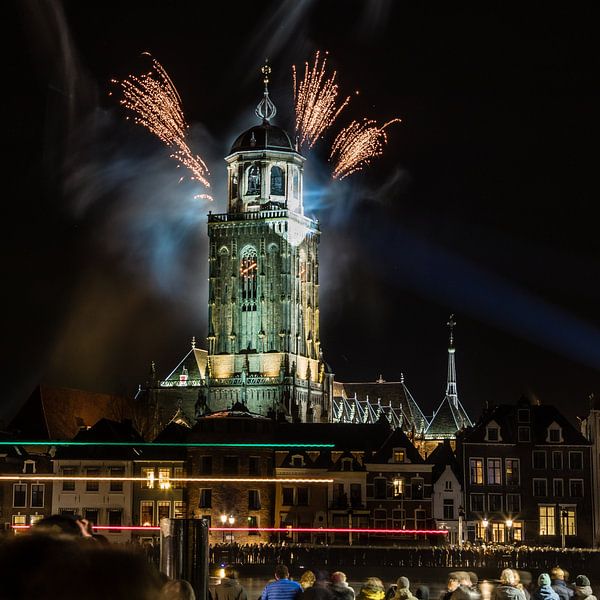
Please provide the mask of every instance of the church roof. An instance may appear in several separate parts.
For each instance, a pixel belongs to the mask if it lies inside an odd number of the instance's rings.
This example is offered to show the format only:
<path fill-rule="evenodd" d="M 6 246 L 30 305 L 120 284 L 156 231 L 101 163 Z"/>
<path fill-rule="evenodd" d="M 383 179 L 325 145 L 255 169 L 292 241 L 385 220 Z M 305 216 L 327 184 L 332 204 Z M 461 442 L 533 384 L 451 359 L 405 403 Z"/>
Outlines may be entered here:
<path fill-rule="evenodd" d="M 264 150 L 264 149 L 280 151 L 295 151 L 294 147 L 290 138 L 285 130 L 269 123 L 262 123 L 251 128 L 241 134 L 234 142 L 231 148 L 230 155 L 236 152 L 245 151 Z"/>
<path fill-rule="evenodd" d="M 103 417 L 121 418 L 131 416 L 131 408 L 129 399 L 113 395 L 63 388 L 56 388 L 43 385 L 38 385 L 10 423 L 9 429 L 22 439 L 39 440 L 51 439 L 56 440 L 65 440 L 72 439 L 82 427 L 91 427 Z"/>
<path fill-rule="evenodd" d="M 394 408 L 402 410 L 403 421 L 402 428 L 406 431 L 410 431 L 414 428 L 417 433 L 423 432 L 428 428 L 428 423 L 423 413 L 402 379 L 398 382 L 389 382 L 381 380 L 374 382 L 347 383 L 339 384 L 341 387 L 334 388 L 334 395 L 341 392 L 348 398 L 355 397 L 360 401 L 369 400 L 372 404 L 380 401 L 383 406 L 390 405 Z"/>
<path fill-rule="evenodd" d="M 451 469 L 459 482 L 462 481 L 461 471 L 459 463 L 453 451 L 448 439 L 445 440 L 439 444 L 427 458 L 425 462 L 434 465 L 432 472 L 432 482 L 435 483 L 443 473 L 445 470 L 446 466 L 450 466 Z"/>
<path fill-rule="evenodd" d="M 175 386 L 184 383 L 183 377 L 188 385 L 199 385 L 204 378 L 207 362 L 207 350 L 196 348 L 194 343 L 192 347 L 167 377 L 162 382 L 163 385 L 171 385 Z"/>
<path fill-rule="evenodd" d="M 457 397 L 453 398 L 446 395 L 438 408 L 435 412 L 428 427 L 425 432 L 425 439 L 438 439 L 451 438 L 455 437 L 457 431 L 472 425 L 472 423 L 464 408 Z"/>

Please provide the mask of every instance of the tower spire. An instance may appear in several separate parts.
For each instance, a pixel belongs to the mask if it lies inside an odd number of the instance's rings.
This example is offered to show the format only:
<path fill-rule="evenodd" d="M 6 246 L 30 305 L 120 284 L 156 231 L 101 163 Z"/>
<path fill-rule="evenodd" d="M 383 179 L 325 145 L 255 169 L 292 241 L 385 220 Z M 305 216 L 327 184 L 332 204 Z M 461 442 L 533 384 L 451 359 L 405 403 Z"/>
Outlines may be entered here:
<path fill-rule="evenodd" d="M 268 58 L 266 58 L 265 63 L 260 70 L 263 74 L 264 92 L 263 98 L 257 106 L 255 112 L 258 117 L 262 119 L 263 123 L 267 123 L 277 114 L 277 110 L 274 104 L 269 97 L 268 82 L 269 84 L 269 76 L 271 72 L 271 68 L 268 62 Z"/>
<path fill-rule="evenodd" d="M 456 322 L 454 318 L 454 314 L 451 314 L 447 324 L 450 329 L 448 351 L 448 369 L 446 395 L 452 403 L 454 407 L 458 407 L 458 399 L 456 375 L 455 358 L 454 336 L 453 332 Z"/>

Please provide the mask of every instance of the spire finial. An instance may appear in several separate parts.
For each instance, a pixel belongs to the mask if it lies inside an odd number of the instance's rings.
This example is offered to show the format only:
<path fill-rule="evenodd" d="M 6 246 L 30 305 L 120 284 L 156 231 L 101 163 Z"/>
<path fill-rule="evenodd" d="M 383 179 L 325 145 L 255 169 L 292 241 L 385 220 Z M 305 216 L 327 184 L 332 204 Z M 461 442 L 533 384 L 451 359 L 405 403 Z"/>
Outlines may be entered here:
<path fill-rule="evenodd" d="M 191 345 L 192 349 L 195 349 L 196 345 L 196 341 L 195 336 L 193 336 L 191 341 Z"/>
<path fill-rule="evenodd" d="M 263 74 L 264 92 L 264 96 L 260 103 L 257 106 L 255 112 L 257 116 L 263 120 L 263 123 L 267 123 L 276 115 L 277 111 L 275 106 L 269 97 L 268 82 L 269 84 L 269 76 L 272 70 L 268 62 L 268 58 L 266 58 L 265 63 L 260 70 Z"/>
<path fill-rule="evenodd" d="M 451 314 L 447 323 L 447 327 L 448 326 L 450 330 L 449 343 L 449 347 L 452 348 L 454 344 L 453 331 L 454 327 L 456 326 L 456 322 L 454 318 L 454 314 Z"/>

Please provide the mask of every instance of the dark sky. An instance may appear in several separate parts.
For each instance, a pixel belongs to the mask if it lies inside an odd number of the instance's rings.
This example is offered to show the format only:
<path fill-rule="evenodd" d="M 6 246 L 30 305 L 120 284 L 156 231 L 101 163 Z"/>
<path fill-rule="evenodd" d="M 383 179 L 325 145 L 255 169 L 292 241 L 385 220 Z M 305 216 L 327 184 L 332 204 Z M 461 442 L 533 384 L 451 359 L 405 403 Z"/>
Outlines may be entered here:
<path fill-rule="evenodd" d="M 224 211 L 225 157 L 235 136 L 256 122 L 253 110 L 262 93 L 258 70 L 266 55 L 273 64 L 271 95 L 279 110 L 277 124 L 292 128 L 291 64 L 301 65 L 318 49 L 327 50 L 344 94 L 360 91 L 340 117 L 339 126 L 354 118 L 403 119 L 390 130 L 387 152 L 367 170 L 333 185 L 326 156 L 331 136 L 309 153 L 305 180 L 307 213 L 321 221 L 321 330 L 326 359 L 341 381 L 398 380 L 401 375 L 427 415 L 442 399 L 446 382 L 447 316 L 455 312 L 459 398 L 475 418 L 485 403 L 515 402 L 523 393 L 560 407 L 572 418 L 586 414 L 589 393 L 600 393 L 600 348 L 599 125 L 597 12 L 583 4 L 551 12 L 548 4 L 512 11 L 491 5 L 471 9 L 379 0 L 280 1 L 251 3 L 46 1 L 6 3 L 4 25 L 11 48 L 4 61 L 8 161 L 3 220 L 3 414 L 10 415 L 38 383 L 130 394 L 145 380 L 152 359 L 165 377 L 188 349 L 193 334 L 201 344 L 206 334 L 206 213 Z M 126 119 L 111 91 L 110 81 L 148 68 L 140 52 L 149 51 L 166 67 L 180 93 L 195 149 L 211 167 L 215 203 L 192 199 L 199 186 L 184 181 L 165 147 Z"/>

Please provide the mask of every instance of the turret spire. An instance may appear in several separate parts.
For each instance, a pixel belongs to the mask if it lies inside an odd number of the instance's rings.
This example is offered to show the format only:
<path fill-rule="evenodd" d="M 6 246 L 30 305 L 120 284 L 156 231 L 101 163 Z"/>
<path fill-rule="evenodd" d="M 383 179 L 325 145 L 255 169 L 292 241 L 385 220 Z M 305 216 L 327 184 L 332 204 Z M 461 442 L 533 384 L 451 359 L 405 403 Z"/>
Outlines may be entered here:
<path fill-rule="evenodd" d="M 257 116 L 263 120 L 263 123 L 267 123 L 277 114 L 277 110 L 274 104 L 269 97 L 268 82 L 269 84 L 269 76 L 271 72 L 271 68 L 268 63 L 268 58 L 266 58 L 265 63 L 261 69 L 263 74 L 264 94 L 263 98 L 257 106 L 255 112 Z"/>
<path fill-rule="evenodd" d="M 456 408 L 458 405 L 458 399 L 456 375 L 454 339 L 453 331 L 456 324 L 453 313 L 451 314 L 447 325 L 450 330 L 448 352 L 448 370 L 446 394 L 449 399 Z"/>

